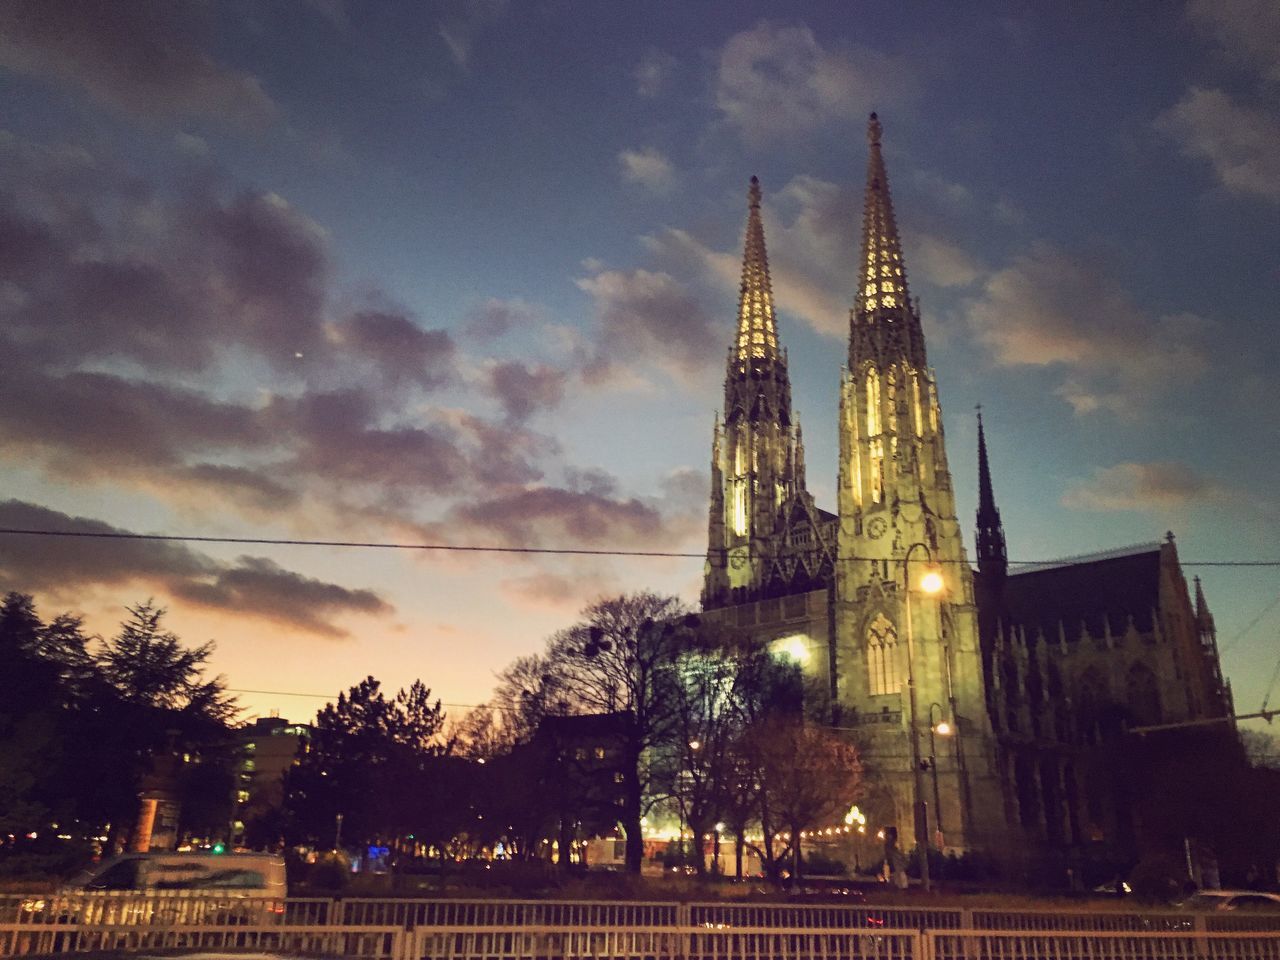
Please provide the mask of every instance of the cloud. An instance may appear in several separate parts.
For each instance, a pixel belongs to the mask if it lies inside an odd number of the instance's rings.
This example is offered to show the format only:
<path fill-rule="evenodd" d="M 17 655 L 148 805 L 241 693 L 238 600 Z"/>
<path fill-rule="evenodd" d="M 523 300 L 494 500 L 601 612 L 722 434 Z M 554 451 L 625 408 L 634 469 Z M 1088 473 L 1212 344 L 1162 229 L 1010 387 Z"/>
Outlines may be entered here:
<path fill-rule="evenodd" d="M 1068 487 L 1062 498 L 1062 504 L 1069 508 L 1088 511 L 1163 511 L 1222 499 L 1226 493 L 1216 483 L 1199 475 L 1184 464 L 1173 462 L 1125 462 L 1109 467 L 1095 469 L 1091 478 L 1076 481 Z"/>
<path fill-rule="evenodd" d="M 469 66 L 474 46 L 478 39 L 489 27 L 503 16 L 507 8 L 506 0 L 464 0 L 452 7 L 457 13 L 441 23 L 438 33 L 445 44 L 453 61 L 458 67 L 465 68 Z"/>
<path fill-rule="evenodd" d="M 668 273 L 637 269 L 632 271 L 602 270 L 593 276 L 577 279 L 576 285 L 592 298 L 600 329 L 599 343 L 604 345 L 607 358 L 626 357 L 631 364 L 649 359 L 677 375 L 688 377 L 704 370 L 720 356 L 717 333 L 710 317 L 685 286 Z"/>
<path fill-rule="evenodd" d="M 627 182 L 637 184 L 656 194 L 662 195 L 672 192 L 675 188 L 677 181 L 676 173 L 670 162 L 661 152 L 650 146 L 639 150 L 624 150 L 619 153 L 618 159 L 623 179 Z"/>
<path fill-rule="evenodd" d="M 563 401 L 567 376 L 564 371 L 542 364 L 530 366 L 518 361 L 508 361 L 495 364 L 489 369 L 489 387 L 502 406 L 508 419 L 515 422 L 522 422 L 538 411 L 554 409 Z"/>
<path fill-rule="evenodd" d="M 160 591 L 171 598 L 210 609 L 263 619 L 319 636 L 342 638 L 350 634 L 332 619 L 353 614 L 380 616 L 392 613 L 392 607 L 372 590 L 351 589 L 292 572 L 264 558 L 242 557 L 229 565 L 174 542 L 121 539 L 0 535 L 0 580 L 7 589 L 48 592 L 63 597 L 88 587 L 138 587 Z M 129 532 L 94 519 L 78 517 L 18 500 L 0 501 L 0 526 L 11 529 L 50 530 L 71 533 L 113 534 Z"/>
<path fill-rule="evenodd" d="M 505 300 L 491 297 L 470 311 L 464 321 L 464 330 L 473 338 L 485 340 L 498 338 L 515 329 L 526 328 L 546 322 L 541 310 L 519 299 Z"/>
<path fill-rule="evenodd" d="M 372 362 L 374 370 L 394 386 L 413 384 L 426 389 L 436 388 L 448 382 L 453 374 L 453 363 L 456 351 L 452 338 L 444 330 L 424 330 L 404 314 L 379 311 L 356 312 L 335 330 L 338 341 L 356 353 Z"/>
<path fill-rule="evenodd" d="M 200 6 L 162 2 L 100 3 L 90 0 L 12 0 L 0 5 L 0 66 L 86 92 L 91 98 L 134 117 L 165 120 L 199 117 L 258 128 L 273 119 L 278 110 L 255 76 L 223 65 L 201 49 L 205 25 L 199 19 Z"/>
<path fill-rule="evenodd" d="M 964 248 L 945 239 L 932 234 L 919 234 L 914 237 L 914 247 L 911 260 L 917 276 L 936 286 L 945 287 L 962 287 L 971 285 L 985 272 L 980 263 Z"/>
<path fill-rule="evenodd" d="M 225 197 L 207 193 L 168 198 L 89 160 L 79 169 L 63 163 L 61 176 L 37 168 L 49 152 L 10 139 L 0 141 L 0 175 L 22 186 L 22 194 L 0 192 L 0 250 L 21 243 L 12 255 L 0 254 L 0 282 L 11 294 L 0 306 L 10 338 L 39 350 L 48 361 L 131 360 L 152 367 L 188 372 L 204 370 L 231 346 L 259 351 L 272 365 L 294 368 L 296 353 L 324 358 L 324 312 L 330 275 L 323 229 L 274 194 L 241 191 Z"/>
<path fill-rule="evenodd" d="M 175 598 L 208 607 L 253 615 L 317 635 L 340 638 L 349 636 L 349 631 L 334 625 L 328 618 L 345 614 L 388 615 L 394 609 L 372 590 L 349 588 L 305 576 L 283 568 L 270 559 L 242 555 L 234 566 L 223 567 L 210 579 L 181 583 L 172 587 Z"/>
<path fill-rule="evenodd" d="M 714 91 L 716 105 L 728 122 L 738 129 L 745 140 L 757 144 L 776 139 L 799 136 L 862 116 L 878 105 L 899 101 L 915 87 L 908 72 L 898 61 L 870 48 L 849 46 L 836 49 L 824 47 L 809 27 L 802 25 L 789 27 L 763 22 L 730 38 L 720 52 Z"/>
<path fill-rule="evenodd" d="M 1204 373 L 1208 353 L 1202 341 L 1208 322 L 1189 314 L 1157 316 L 1141 308 L 1120 285 L 1093 266 L 1043 243 L 984 281 L 980 295 L 966 303 L 965 312 L 974 331 L 991 349 L 994 363 L 1004 366 L 1056 367 L 1065 373 L 1058 391 L 1081 414 L 1103 409 L 1122 414 L 1131 413 L 1158 395 L 1184 387 Z"/>
<path fill-rule="evenodd" d="M 1156 127 L 1178 142 L 1184 155 L 1209 162 L 1220 182 L 1231 191 L 1280 202 L 1280 123 L 1270 113 L 1241 106 L 1221 90 L 1191 87 L 1181 101 L 1157 118 Z"/>
<path fill-rule="evenodd" d="M 652 48 L 646 51 L 636 69 L 634 74 L 637 84 L 637 92 L 640 96 L 649 98 L 656 97 L 664 87 L 677 66 L 677 59 L 666 52 Z"/>
<path fill-rule="evenodd" d="M 1280 6 L 1269 0 L 1191 0 L 1187 5 L 1187 14 L 1192 23 L 1217 41 L 1219 50 L 1226 57 L 1257 73 L 1261 77 L 1273 83 L 1280 83 Z"/>
<path fill-rule="evenodd" d="M 635 549 L 662 549 L 666 532 L 662 514 L 656 507 L 637 498 L 625 498 L 597 490 L 580 490 L 551 486 L 534 486 L 461 505 L 450 511 L 449 526 L 465 528 L 473 536 L 485 536 L 503 545 Z"/>

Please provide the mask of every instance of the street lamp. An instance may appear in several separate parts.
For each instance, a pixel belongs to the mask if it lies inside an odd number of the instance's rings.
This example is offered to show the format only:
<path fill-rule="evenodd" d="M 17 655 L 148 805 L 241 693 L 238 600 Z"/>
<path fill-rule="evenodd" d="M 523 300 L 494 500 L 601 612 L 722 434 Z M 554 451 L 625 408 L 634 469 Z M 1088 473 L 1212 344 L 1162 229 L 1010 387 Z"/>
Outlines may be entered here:
<path fill-rule="evenodd" d="M 944 708 L 938 702 L 932 702 L 929 709 L 929 741 L 930 749 L 929 766 L 932 773 L 935 808 L 935 842 L 940 852 L 944 846 L 944 831 L 940 798 L 935 735 L 949 737 L 953 731 L 951 724 L 945 719 Z M 939 719 L 934 721 L 934 708 L 937 708 Z"/>
<path fill-rule="evenodd" d="M 907 643 L 907 674 L 909 725 L 913 783 L 913 824 L 916 845 L 921 854 L 921 882 L 925 890 L 931 890 L 926 803 L 923 799 L 923 792 L 917 705 L 916 700 L 914 639 L 912 626 L 910 560 L 916 549 L 924 549 L 931 566 L 920 579 L 920 590 L 927 594 L 938 594 L 944 586 L 940 571 L 934 566 L 932 553 L 928 545 L 919 541 L 908 548 L 902 559 L 903 570 L 905 622 Z"/>

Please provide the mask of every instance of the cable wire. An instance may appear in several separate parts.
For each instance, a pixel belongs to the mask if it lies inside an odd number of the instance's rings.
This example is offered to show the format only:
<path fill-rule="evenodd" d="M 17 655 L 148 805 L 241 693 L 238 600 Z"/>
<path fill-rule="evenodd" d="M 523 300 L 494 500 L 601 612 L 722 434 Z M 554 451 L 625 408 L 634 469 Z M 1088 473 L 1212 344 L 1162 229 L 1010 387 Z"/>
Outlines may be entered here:
<path fill-rule="evenodd" d="M 137 541 L 176 542 L 262 546 L 287 546 L 519 554 L 606 556 L 621 557 L 707 559 L 707 551 L 691 552 L 652 550 L 632 550 L 550 547 L 530 547 L 460 544 L 411 543 L 402 542 L 201 536 L 181 534 L 148 534 L 117 531 L 77 531 L 11 528 L 0 528 L 0 535 Z M 1181 560 L 1182 567 L 1280 567 L 1280 560 Z M 1073 557 L 1059 560 L 1007 560 L 1009 566 L 1033 566 L 1077 563 Z M 840 561 L 889 560 L 897 562 L 895 558 L 853 556 L 837 556 Z M 970 564 L 966 559 L 935 558 L 933 563 Z M 1078 562 L 1088 562 L 1089 558 L 1085 557 Z"/>

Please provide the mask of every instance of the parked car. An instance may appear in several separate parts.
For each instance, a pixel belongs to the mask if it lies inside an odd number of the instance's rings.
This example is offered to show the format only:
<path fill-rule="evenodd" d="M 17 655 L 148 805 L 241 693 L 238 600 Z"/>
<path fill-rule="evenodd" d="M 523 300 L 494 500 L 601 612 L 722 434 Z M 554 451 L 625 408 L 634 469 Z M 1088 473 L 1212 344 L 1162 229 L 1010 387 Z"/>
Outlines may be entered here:
<path fill-rule="evenodd" d="M 1212 911 L 1280 912 L 1280 894 L 1258 891 L 1220 890 L 1203 890 L 1197 892 L 1178 904 L 1179 909 L 1199 912 Z"/>

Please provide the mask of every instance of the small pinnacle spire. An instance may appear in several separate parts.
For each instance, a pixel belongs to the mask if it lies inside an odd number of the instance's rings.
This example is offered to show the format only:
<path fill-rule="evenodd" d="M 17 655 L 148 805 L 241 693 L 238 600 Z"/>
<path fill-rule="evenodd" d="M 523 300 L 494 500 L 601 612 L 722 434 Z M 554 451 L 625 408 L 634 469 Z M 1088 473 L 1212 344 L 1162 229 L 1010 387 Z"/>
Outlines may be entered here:
<path fill-rule="evenodd" d="M 981 409 L 980 403 L 977 407 L 979 470 L 979 517 L 985 513 L 994 514 L 998 519 L 998 511 L 995 504 Z"/>
<path fill-rule="evenodd" d="M 882 128 L 876 112 L 871 112 L 869 117 L 867 133 L 869 143 L 874 146 L 879 146 L 882 133 Z"/>
<path fill-rule="evenodd" d="M 1007 557 L 1005 537 L 999 512 L 995 502 L 980 404 L 977 411 L 978 430 L 979 478 L 979 504 L 977 512 L 977 557 L 980 570 L 985 576 L 989 573 L 1002 581 L 1007 572 Z"/>
<path fill-rule="evenodd" d="M 761 191 L 758 178 L 752 176 L 749 189 L 749 212 L 745 238 L 735 358 L 739 363 L 749 360 L 777 360 L 779 355 L 772 293 L 762 219 L 760 211 Z"/>

